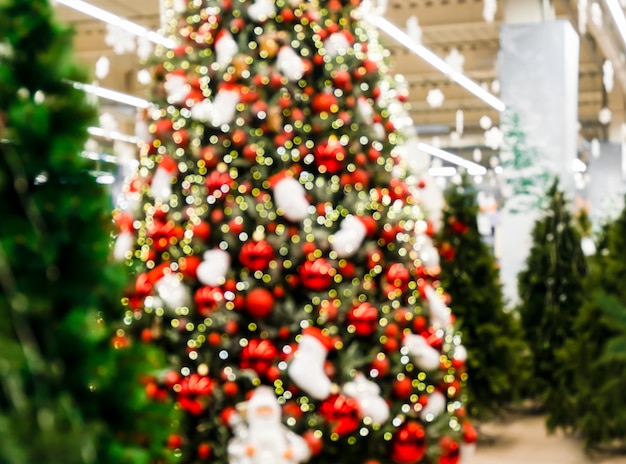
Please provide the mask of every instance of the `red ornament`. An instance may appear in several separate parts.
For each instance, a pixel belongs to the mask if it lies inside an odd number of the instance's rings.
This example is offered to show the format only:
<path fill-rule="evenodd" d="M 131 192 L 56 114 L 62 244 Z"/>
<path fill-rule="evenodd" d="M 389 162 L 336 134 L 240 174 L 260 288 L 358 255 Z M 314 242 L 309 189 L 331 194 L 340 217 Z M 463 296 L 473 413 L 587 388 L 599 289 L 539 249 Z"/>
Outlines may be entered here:
<path fill-rule="evenodd" d="M 476 442 L 478 438 L 478 433 L 475 427 L 467 420 L 463 422 L 463 441 L 468 444 L 472 444 Z"/>
<path fill-rule="evenodd" d="M 319 410 L 323 417 L 331 424 L 332 432 L 342 436 L 351 433 L 357 429 L 360 423 L 359 410 L 358 402 L 354 398 L 350 398 L 340 394 L 334 394 L 327 398 L 320 406 Z"/>
<path fill-rule="evenodd" d="M 197 453 L 199 458 L 205 460 L 210 458 L 211 456 L 212 449 L 209 443 L 202 443 L 198 446 Z"/>
<path fill-rule="evenodd" d="M 274 251 L 271 245 L 266 240 L 262 240 L 258 241 L 249 241 L 243 245 L 239 256 L 240 262 L 251 271 L 264 271 L 272 260 L 274 259 Z"/>
<path fill-rule="evenodd" d="M 331 263 L 323 258 L 318 258 L 312 261 L 307 261 L 301 266 L 299 271 L 301 282 L 307 289 L 315 291 L 323 291 L 328 289 L 331 285 L 333 280 L 334 270 Z"/>
<path fill-rule="evenodd" d="M 394 177 L 390 182 L 389 189 L 389 194 L 392 200 L 393 201 L 406 199 L 410 194 L 408 185 L 404 182 Z"/>
<path fill-rule="evenodd" d="M 212 393 L 214 386 L 214 382 L 207 376 L 203 376 L 195 373 L 185 378 L 180 382 L 180 389 L 178 392 L 177 399 L 183 409 L 194 415 L 199 415 L 205 411 L 208 405 L 208 396 Z"/>
<path fill-rule="evenodd" d="M 347 70 L 343 70 L 339 69 L 334 72 L 333 81 L 334 85 L 339 88 L 343 90 L 349 90 L 351 86 L 351 75 Z"/>
<path fill-rule="evenodd" d="M 392 441 L 391 458 L 394 463 L 401 464 L 416 464 L 421 460 L 425 453 L 426 448 L 425 443 L 425 432 L 422 426 L 418 422 L 410 421 L 401 426 L 396 432 Z"/>
<path fill-rule="evenodd" d="M 368 302 L 364 302 L 352 307 L 347 315 L 347 323 L 355 327 L 355 333 L 360 336 L 367 336 L 372 334 L 378 326 L 378 310 L 369 303 Z"/>
<path fill-rule="evenodd" d="M 182 444 L 183 443 L 183 439 L 181 435 L 177 434 L 170 434 L 167 439 L 167 445 L 170 449 L 174 449 L 179 448 Z"/>
<path fill-rule="evenodd" d="M 411 279 L 411 275 L 409 270 L 404 264 L 400 263 L 394 263 L 387 268 L 386 274 L 386 278 L 389 283 L 394 287 L 403 291 L 407 289 Z"/>
<path fill-rule="evenodd" d="M 209 195 L 220 197 L 230 191 L 230 186 L 233 180 L 227 172 L 221 173 L 217 171 L 212 171 L 206 178 L 205 183 L 208 189 Z"/>
<path fill-rule="evenodd" d="M 341 171 L 345 163 L 346 153 L 345 147 L 336 139 L 333 138 L 323 143 L 318 144 L 315 148 L 314 153 L 314 161 L 319 170 L 323 173 L 327 172 L 333 174 Z"/>
<path fill-rule="evenodd" d="M 460 450 L 459 443 L 448 436 L 443 436 L 440 441 L 440 445 L 442 453 L 439 458 L 439 464 L 458 464 L 460 457 Z"/>
<path fill-rule="evenodd" d="M 199 313 L 207 318 L 213 311 L 215 311 L 224 300 L 224 295 L 223 290 L 217 287 L 203 286 L 197 290 L 194 297 L 197 307 Z"/>
<path fill-rule="evenodd" d="M 178 261 L 179 269 L 182 274 L 186 277 L 195 278 L 197 277 L 197 268 L 201 263 L 201 259 L 197 256 L 193 256 L 181 257 Z"/>
<path fill-rule="evenodd" d="M 321 452 L 323 448 L 323 444 L 322 435 L 317 433 L 312 430 L 308 430 L 302 435 L 307 444 L 313 456 L 317 455 Z"/>
<path fill-rule="evenodd" d="M 271 291 L 264 288 L 253 288 L 247 295 L 245 299 L 245 309 L 247 313 L 256 318 L 265 318 L 271 313 L 274 306 L 274 297 Z"/>
<path fill-rule="evenodd" d="M 211 230 L 210 226 L 207 222 L 203 221 L 198 224 L 193 226 L 192 230 L 193 232 L 193 236 L 201 241 L 205 241 L 209 238 Z"/>
<path fill-rule="evenodd" d="M 403 378 L 394 382 L 393 387 L 393 392 L 395 396 L 399 398 L 404 399 L 408 398 L 413 392 L 413 388 L 411 379 L 407 377 L 403 377 Z"/>
<path fill-rule="evenodd" d="M 388 358 L 384 353 L 381 352 L 376 355 L 369 368 L 378 372 L 380 376 L 384 376 L 389 372 L 390 366 L 390 362 Z"/>
<path fill-rule="evenodd" d="M 331 109 L 333 109 L 333 106 L 337 107 L 337 99 L 332 93 L 324 92 L 315 95 L 312 100 L 312 108 L 314 112 L 318 113 L 327 112 L 331 112 Z"/>
<path fill-rule="evenodd" d="M 260 376 L 264 375 L 267 370 L 271 367 L 278 355 L 278 351 L 271 341 L 266 339 L 251 339 L 246 346 L 242 349 L 241 356 L 240 367 L 243 369 L 252 369 Z"/>

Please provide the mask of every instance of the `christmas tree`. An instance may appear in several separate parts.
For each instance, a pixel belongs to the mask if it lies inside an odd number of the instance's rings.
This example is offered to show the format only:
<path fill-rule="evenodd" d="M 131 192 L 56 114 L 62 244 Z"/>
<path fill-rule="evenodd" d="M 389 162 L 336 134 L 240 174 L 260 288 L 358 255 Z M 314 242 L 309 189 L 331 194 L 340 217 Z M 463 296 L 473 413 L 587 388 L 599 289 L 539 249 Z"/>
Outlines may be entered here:
<path fill-rule="evenodd" d="M 589 274 L 585 281 L 583 304 L 573 326 L 577 336 L 569 340 L 558 354 L 559 371 L 568 378 L 572 379 L 561 400 L 562 407 L 548 415 L 548 425 L 551 429 L 558 428 L 577 431 L 583 435 L 589 448 L 605 445 L 623 444 L 623 438 L 626 431 L 626 421 L 622 413 L 625 405 L 623 393 L 626 382 L 626 295 L 622 284 L 626 271 L 624 260 L 626 253 L 626 210 L 615 221 L 604 226 L 598 240 L 598 252 L 589 259 Z"/>
<path fill-rule="evenodd" d="M 0 30 L 4 31 L 0 44 L 0 193 L 2 197 L 0 235 L 0 462 L 8 464 L 39 463 L 147 463 L 151 452 L 141 434 L 159 437 L 169 425 L 169 414 L 160 416 L 139 382 L 140 376 L 158 366 L 157 359 L 137 348 L 123 349 L 123 339 L 111 336 L 112 325 L 120 316 L 119 300 L 124 282 L 124 267 L 110 264 L 110 216 L 109 195 L 90 173 L 91 163 L 80 156 L 89 124 L 95 117 L 95 109 L 87 104 L 84 94 L 67 83 L 84 79 L 71 57 L 71 33 L 54 22 L 50 5 L 44 0 L 7 0 L 0 3 Z"/>
<path fill-rule="evenodd" d="M 495 258 L 479 234 L 477 223 L 478 206 L 476 189 L 467 175 L 463 175 L 459 181 L 450 183 L 445 192 L 445 202 L 443 224 L 437 236 L 438 247 L 441 255 L 441 283 L 448 291 L 468 355 L 467 367 L 470 380 L 467 385 L 468 397 L 467 407 L 471 417 L 486 418 L 495 413 L 502 407 L 519 399 L 519 388 L 529 370 L 529 362 L 519 320 L 516 313 L 504 310 L 503 297 Z"/>
<path fill-rule="evenodd" d="M 394 115 L 406 96 L 391 84 L 374 32 L 359 20 L 358 0 L 311 2 L 295 0 L 216 0 L 201 2 L 176 1 L 169 10 L 171 36 L 180 46 L 159 52 L 154 70 L 156 108 L 150 113 L 153 138 L 141 151 L 138 175 L 131 180 L 117 220 L 121 229 L 115 246 L 136 273 L 134 289 L 123 302 L 127 305 L 125 337 L 150 341 L 169 355 L 171 371 L 155 381 L 185 415 L 167 443 L 181 462 L 319 463 L 332 462 L 456 463 L 472 446 L 476 434 L 464 416 L 462 390 L 466 354 L 427 262 L 420 239 L 428 228 L 405 182 L 395 176 L 403 164 L 391 151 L 404 140 L 394 125 L 403 121 Z"/>
<path fill-rule="evenodd" d="M 519 275 L 518 285 L 521 302 L 519 308 L 526 339 L 533 356 L 534 369 L 529 386 L 529 395 L 543 403 L 549 412 L 560 406 L 561 391 L 572 380 L 558 374 L 558 365 L 555 354 L 571 338 L 579 337 L 581 334 L 574 330 L 573 323 L 577 316 L 585 294 L 582 287 L 587 267 L 581 247 L 581 237 L 568 206 L 566 198 L 555 180 L 547 194 L 548 206 L 541 218 L 537 220 L 532 233 L 533 244 L 526 262 L 526 267 Z"/>

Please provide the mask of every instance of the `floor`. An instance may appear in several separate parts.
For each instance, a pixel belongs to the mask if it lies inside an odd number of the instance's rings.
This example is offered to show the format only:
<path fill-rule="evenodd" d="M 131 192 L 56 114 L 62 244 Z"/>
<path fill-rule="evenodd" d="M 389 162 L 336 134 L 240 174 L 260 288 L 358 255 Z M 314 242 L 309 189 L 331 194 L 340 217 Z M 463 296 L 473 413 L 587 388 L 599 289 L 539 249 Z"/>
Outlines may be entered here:
<path fill-rule="evenodd" d="M 580 442 L 575 438 L 560 433 L 548 434 L 544 426 L 544 417 L 539 415 L 521 415 L 515 416 L 504 422 L 497 422 L 486 424 L 481 427 L 481 433 L 491 439 L 489 444 L 480 442 L 473 457 L 466 464 L 601 464 L 626 464 L 626 455 L 602 454 L 591 456 L 586 455 Z"/>

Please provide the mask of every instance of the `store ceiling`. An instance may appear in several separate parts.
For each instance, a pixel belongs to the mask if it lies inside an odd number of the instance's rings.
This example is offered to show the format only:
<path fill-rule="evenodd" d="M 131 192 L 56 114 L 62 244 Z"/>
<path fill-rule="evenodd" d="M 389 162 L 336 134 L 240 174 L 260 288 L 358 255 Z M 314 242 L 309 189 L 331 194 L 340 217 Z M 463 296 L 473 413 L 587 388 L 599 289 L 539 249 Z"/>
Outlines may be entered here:
<path fill-rule="evenodd" d="M 471 154 L 472 149 L 484 143 L 483 131 L 478 123 L 482 116 L 489 116 L 496 125 L 499 121 L 499 115 L 496 111 L 387 36 L 382 34 L 382 40 L 390 51 L 393 71 L 404 75 L 410 85 L 410 109 L 416 126 L 421 129 L 421 137 L 427 141 L 434 136 L 439 136 L 443 147 L 453 147 L 457 152 Z M 416 15 L 421 28 L 423 44 L 443 58 L 455 47 L 464 57 L 464 71 L 468 76 L 491 91 L 498 76 L 497 61 L 499 46 L 499 31 L 502 21 L 501 0 L 498 0 L 498 9 L 494 22 L 486 23 L 482 16 L 483 0 L 389 0 L 386 18 L 401 28 L 405 28 L 407 18 Z M 146 90 L 135 78 L 142 66 L 134 52 L 117 56 L 105 42 L 106 24 L 59 5 L 57 9 L 61 20 L 72 23 L 76 30 L 76 47 L 79 58 L 91 66 L 103 55 L 111 59 L 111 72 L 100 84 L 104 86 L 146 98 Z M 579 93 L 579 118 L 584 139 L 605 138 L 607 129 L 598 123 L 598 113 L 603 106 L 602 65 L 603 59 L 593 37 L 586 35 L 581 42 Z M 159 27 L 159 0 L 92 0 L 93 4 L 155 30 Z M 577 24 L 575 0 L 554 0 L 555 16 L 569 19 L 573 25 Z M 457 109 L 464 111 L 465 128 L 464 137 L 457 141 L 450 141 L 448 134 L 454 130 Z M 425 101 L 428 91 L 438 87 L 446 97 L 442 106 L 434 109 Z"/>

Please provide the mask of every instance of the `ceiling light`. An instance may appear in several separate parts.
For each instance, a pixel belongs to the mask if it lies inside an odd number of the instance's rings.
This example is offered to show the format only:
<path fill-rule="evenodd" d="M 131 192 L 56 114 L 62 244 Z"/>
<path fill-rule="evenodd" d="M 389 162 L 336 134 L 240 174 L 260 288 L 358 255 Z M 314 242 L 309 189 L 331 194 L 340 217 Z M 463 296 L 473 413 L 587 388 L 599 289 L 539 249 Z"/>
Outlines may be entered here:
<path fill-rule="evenodd" d="M 605 3 L 611 14 L 613 20 L 621 36 L 623 42 L 626 46 L 626 17 L 624 16 L 624 12 L 618 0 L 605 0 Z"/>
<path fill-rule="evenodd" d="M 71 82 L 73 87 L 94 95 L 98 97 L 137 107 L 137 108 L 146 109 L 152 105 L 149 101 L 113 90 L 89 84 L 75 82 Z"/>
<path fill-rule="evenodd" d="M 407 34 L 382 16 L 370 14 L 365 19 L 370 23 L 384 32 L 441 72 L 451 78 L 451 79 L 495 109 L 500 112 L 504 111 L 506 107 L 503 101 L 487 91 L 459 71 L 455 71 L 449 64 L 427 48 L 422 45 L 417 43 Z"/>
<path fill-rule="evenodd" d="M 56 2 L 104 22 L 120 28 L 126 31 L 149 40 L 155 43 L 171 49 L 176 48 L 176 42 L 144 27 L 86 2 L 81 0 L 55 0 Z"/>
<path fill-rule="evenodd" d="M 105 138 L 110 140 L 114 140 L 128 143 L 133 144 L 137 144 L 140 140 L 138 137 L 120 133 L 116 131 L 108 131 L 100 127 L 88 127 L 88 133 L 93 136 Z"/>
<path fill-rule="evenodd" d="M 449 166 L 445 166 L 441 167 L 433 167 L 429 168 L 428 173 L 431 177 L 450 177 L 455 176 L 457 172 L 456 168 Z"/>
<path fill-rule="evenodd" d="M 424 152 L 448 162 L 466 168 L 469 175 L 483 175 L 487 172 L 486 168 L 478 164 L 465 159 L 459 156 L 427 144 L 420 142 L 418 145 L 418 149 Z"/>

